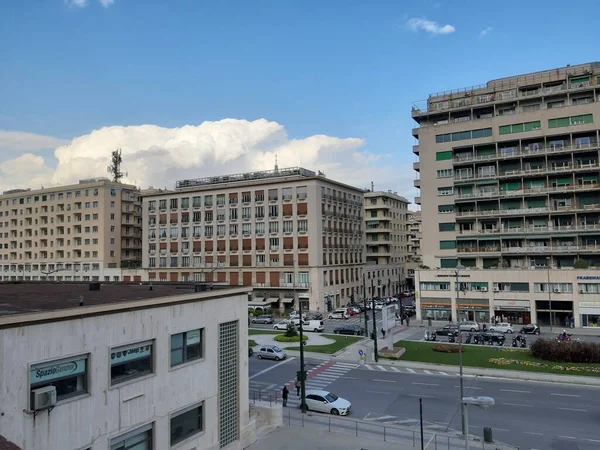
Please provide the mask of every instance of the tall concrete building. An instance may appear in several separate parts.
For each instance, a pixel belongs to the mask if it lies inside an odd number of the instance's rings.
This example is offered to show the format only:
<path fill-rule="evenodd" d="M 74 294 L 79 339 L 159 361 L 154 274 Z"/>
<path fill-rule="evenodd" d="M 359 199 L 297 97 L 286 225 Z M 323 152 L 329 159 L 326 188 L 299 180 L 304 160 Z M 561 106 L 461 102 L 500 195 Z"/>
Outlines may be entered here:
<path fill-rule="evenodd" d="M 38 189 L 17 189 L 4 192 L 0 197 L 0 279 L 6 281 L 24 280 L 29 281 L 49 280 L 54 281 L 123 281 L 123 269 L 141 266 L 141 204 L 136 186 L 112 182 L 106 178 L 82 180 L 77 184 Z"/>
<path fill-rule="evenodd" d="M 573 292 L 587 291 L 582 287 L 574 290 L 572 282 L 554 286 L 551 280 L 559 275 L 545 269 L 566 269 L 574 267 L 600 266 L 600 187 L 599 178 L 600 63 L 589 63 L 494 80 L 483 85 L 431 95 L 424 109 L 413 108 L 412 116 L 420 127 L 413 129 L 413 136 L 419 140 L 412 150 L 420 159 L 413 167 L 420 173 L 420 195 L 415 201 L 421 205 L 423 234 L 422 247 L 424 265 L 433 268 L 452 269 L 459 265 L 466 268 L 470 278 L 459 286 L 462 291 L 475 292 L 463 302 L 470 312 L 464 315 L 472 319 L 479 310 L 482 317 L 515 315 L 520 320 L 535 320 L 549 324 L 551 315 L 561 322 L 566 317 L 575 316 L 575 323 L 588 323 L 588 317 L 600 313 L 600 305 L 573 299 Z M 471 269 L 504 269 L 530 270 L 528 282 L 537 282 L 533 292 L 519 280 L 499 279 L 492 282 L 490 273 L 472 271 Z M 501 295 L 507 283 L 520 287 L 518 298 L 511 299 Z M 421 271 L 420 280 L 433 289 L 441 283 Z M 437 293 L 430 296 L 429 305 L 445 305 L 435 297 L 449 301 L 448 296 Z M 462 307 L 453 300 L 447 306 L 455 318 Z M 444 282 L 444 289 L 453 290 L 448 283 Z"/>
<path fill-rule="evenodd" d="M 366 258 L 365 273 L 366 293 L 368 297 L 375 296 L 384 297 L 396 294 L 404 290 L 406 282 L 406 264 L 408 260 L 409 244 L 407 232 L 407 226 L 408 200 L 391 191 L 372 191 L 364 193 L 364 209 L 366 240 Z"/>
<path fill-rule="evenodd" d="M 278 169 L 273 170 L 178 181 L 174 191 L 149 193 L 143 197 L 144 224 L 143 265 L 148 271 L 148 279 L 156 281 L 204 281 L 235 286 L 255 286 L 250 305 L 286 309 L 298 305 L 294 300 L 303 301 L 303 308 L 325 312 L 328 301 L 333 308 L 345 304 L 361 290 L 364 258 L 363 190 L 331 180 L 322 175 L 300 168 Z"/>
<path fill-rule="evenodd" d="M 407 287 L 413 290 L 415 286 L 414 282 L 415 272 L 422 263 L 421 244 L 422 233 L 421 228 L 421 215 L 420 211 L 409 211 L 407 220 L 409 249 L 409 254 L 406 266 L 407 278 Z"/>

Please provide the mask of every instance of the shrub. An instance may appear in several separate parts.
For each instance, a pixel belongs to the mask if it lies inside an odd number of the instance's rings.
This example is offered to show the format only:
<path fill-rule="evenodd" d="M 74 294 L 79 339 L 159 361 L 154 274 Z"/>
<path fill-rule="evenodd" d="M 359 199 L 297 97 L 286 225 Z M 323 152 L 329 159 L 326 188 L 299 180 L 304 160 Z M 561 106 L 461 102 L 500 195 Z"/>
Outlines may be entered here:
<path fill-rule="evenodd" d="M 555 340 L 539 339 L 531 345 L 531 354 L 535 357 L 545 360 L 558 362 L 575 363 L 600 363 L 600 344 L 589 342 L 578 342 L 574 341 L 560 342 Z"/>
<path fill-rule="evenodd" d="M 281 335 L 276 335 L 274 338 L 275 341 L 280 342 L 298 342 L 300 341 L 300 337 L 299 335 L 291 337 L 289 337 L 283 334 L 279 334 Z M 305 341 L 309 338 L 307 336 L 303 336 L 303 340 Z"/>
<path fill-rule="evenodd" d="M 298 333 L 293 323 L 289 323 L 287 326 L 286 331 L 284 335 L 289 338 L 292 338 L 298 336 Z"/>
<path fill-rule="evenodd" d="M 433 347 L 433 351 L 444 353 L 458 353 L 459 351 L 459 346 L 457 345 L 445 344 L 438 344 Z M 465 348 L 466 347 L 462 347 L 462 351 L 464 354 Z"/>

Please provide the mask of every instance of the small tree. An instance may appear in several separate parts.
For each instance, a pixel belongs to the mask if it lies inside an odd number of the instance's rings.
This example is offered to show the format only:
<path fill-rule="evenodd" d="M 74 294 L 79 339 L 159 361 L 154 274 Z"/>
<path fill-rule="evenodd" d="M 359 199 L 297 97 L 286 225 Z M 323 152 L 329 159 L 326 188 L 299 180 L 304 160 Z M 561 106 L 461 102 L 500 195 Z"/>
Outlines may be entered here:
<path fill-rule="evenodd" d="M 589 268 L 589 263 L 587 260 L 579 259 L 577 260 L 576 260 L 573 267 L 577 269 L 585 269 Z"/>
<path fill-rule="evenodd" d="M 299 334 L 298 333 L 293 323 L 289 323 L 287 326 L 286 331 L 284 335 L 287 337 L 295 337 Z"/>

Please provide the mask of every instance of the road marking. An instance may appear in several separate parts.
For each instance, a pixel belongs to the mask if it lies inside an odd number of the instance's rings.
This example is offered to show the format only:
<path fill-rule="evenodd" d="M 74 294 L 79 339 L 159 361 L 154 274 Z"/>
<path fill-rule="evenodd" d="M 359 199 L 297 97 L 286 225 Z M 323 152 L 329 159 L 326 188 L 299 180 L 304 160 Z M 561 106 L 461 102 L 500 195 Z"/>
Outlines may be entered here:
<path fill-rule="evenodd" d="M 570 394 L 554 393 L 549 394 L 552 396 L 557 396 L 574 397 L 581 397 L 580 395 L 574 394 Z"/>
<path fill-rule="evenodd" d="M 370 370 L 374 370 L 373 367 L 372 367 L 369 365 L 365 365 L 365 367 L 366 367 Z"/>
<path fill-rule="evenodd" d="M 414 385 L 432 386 L 440 386 L 439 384 L 427 383 L 415 382 L 410 383 Z"/>
<path fill-rule="evenodd" d="M 466 389 L 477 390 L 481 390 L 484 388 L 478 387 L 471 387 L 467 386 Z M 458 385 L 456 385 L 452 387 L 456 388 L 460 388 L 460 386 Z"/>
<path fill-rule="evenodd" d="M 564 436 L 558 435 L 560 436 L 556 436 L 563 439 L 570 439 L 574 440 L 578 438 L 570 436 Z"/>
<path fill-rule="evenodd" d="M 394 367 L 390 367 L 391 370 L 395 372 L 400 372 L 400 370 Z"/>
<path fill-rule="evenodd" d="M 600 440 L 592 439 L 583 439 L 583 440 L 592 442 L 596 443 L 600 443 Z"/>
<path fill-rule="evenodd" d="M 340 375 L 330 375 L 325 372 L 322 373 L 318 374 L 317 373 L 316 377 L 319 378 L 327 379 L 332 381 L 340 377 L 338 376 Z"/>
<path fill-rule="evenodd" d="M 356 380 L 359 379 L 355 377 L 351 377 L 343 376 L 339 378 L 344 379 Z"/>
<path fill-rule="evenodd" d="M 524 434 L 528 434 L 532 435 L 541 436 L 543 435 L 543 433 L 533 432 L 524 432 Z"/>
<path fill-rule="evenodd" d="M 383 366 L 379 365 L 377 365 L 377 368 L 383 371 L 387 371 L 386 370 Z"/>
<path fill-rule="evenodd" d="M 524 404 L 512 403 L 501 403 L 504 405 L 514 406 L 527 407 L 533 407 L 533 405 Z"/>
<path fill-rule="evenodd" d="M 337 362 L 339 363 L 335 363 L 335 366 L 347 367 L 353 369 L 359 366 L 356 364 L 347 363 Z"/>
<path fill-rule="evenodd" d="M 587 410 L 583 409 L 569 408 L 561 407 L 557 407 L 557 409 L 562 410 L 568 411 L 583 412 L 588 412 Z"/>
<path fill-rule="evenodd" d="M 375 379 L 374 379 L 371 381 L 379 382 L 396 383 L 396 381 L 394 380 Z"/>
<path fill-rule="evenodd" d="M 445 372 L 437 372 L 442 375 L 448 376 L 449 375 Z"/>
<path fill-rule="evenodd" d="M 414 370 L 410 368 L 406 368 L 406 370 L 410 373 L 416 373 L 415 370 Z"/>
<path fill-rule="evenodd" d="M 413 394 L 408 394 L 408 396 L 422 398 L 428 398 L 432 399 L 436 397 L 434 396 L 427 395 Z"/>
<path fill-rule="evenodd" d="M 275 369 L 275 368 L 291 361 L 295 359 L 295 357 L 291 357 L 287 359 L 265 369 L 249 377 L 249 380 L 253 379 L 271 370 Z"/>
<path fill-rule="evenodd" d="M 501 392 L 505 392 L 522 393 L 531 393 L 530 391 L 522 390 L 503 389 L 500 389 Z"/>
<path fill-rule="evenodd" d="M 379 394 L 387 395 L 391 394 L 389 392 L 377 391 L 372 391 L 366 390 L 368 391 L 364 391 L 368 393 Z"/>
<path fill-rule="evenodd" d="M 433 373 L 427 370 L 423 370 L 424 373 L 428 374 L 432 374 Z"/>

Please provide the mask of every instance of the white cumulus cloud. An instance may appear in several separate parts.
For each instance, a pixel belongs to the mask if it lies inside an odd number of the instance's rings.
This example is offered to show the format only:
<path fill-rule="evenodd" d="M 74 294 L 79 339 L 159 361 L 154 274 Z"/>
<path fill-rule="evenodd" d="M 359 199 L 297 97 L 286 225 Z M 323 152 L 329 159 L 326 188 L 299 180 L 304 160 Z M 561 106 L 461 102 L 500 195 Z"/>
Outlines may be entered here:
<path fill-rule="evenodd" d="M 60 139 L 55 137 L 31 133 L 15 131 L 0 130 L 0 157 L 10 153 L 20 152 L 27 152 L 46 149 L 52 149 L 69 142 L 68 140 Z"/>
<path fill-rule="evenodd" d="M 99 2 L 103 7 L 107 7 L 113 4 L 114 2 L 114 0 L 99 0 Z"/>
<path fill-rule="evenodd" d="M 299 166 L 311 170 L 324 172 L 328 177 L 360 188 L 368 188 L 373 180 L 377 190 L 392 189 L 411 200 L 415 193 L 413 185 L 414 173 L 409 162 L 397 167 L 390 163 L 391 155 L 380 155 L 367 151 L 363 139 L 350 137 L 344 138 L 322 135 L 290 139 L 282 124 L 264 119 L 253 120 L 224 119 L 174 128 L 167 128 L 154 125 L 105 127 L 75 138 L 65 145 L 58 146 L 53 154 L 58 162 L 54 169 L 41 157 L 29 154 L 0 163 L 0 190 L 74 183 L 85 178 L 108 176 L 107 169 L 112 151 L 121 147 L 123 158 L 122 170 L 128 173 L 125 181 L 144 187 L 173 188 L 176 180 L 252 171 L 273 169 L 276 157 L 280 168 Z"/>
<path fill-rule="evenodd" d="M 67 1 L 65 2 L 71 6 L 78 7 L 82 8 L 88 5 L 88 0 L 66 0 Z"/>
<path fill-rule="evenodd" d="M 493 29 L 492 27 L 487 27 L 481 31 L 479 35 L 480 37 L 484 37 L 491 33 Z"/>
<path fill-rule="evenodd" d="M 455 32 L 456 30 L 454 26 L 449 24 L 441 25 L 434 21 L 429 20 L 422 18 L 409 18 L 406 23 L 406 27 L 410 30 L 415 32 L 422 31 L 435 35 L 439 35 L 448 34 Z"/>

